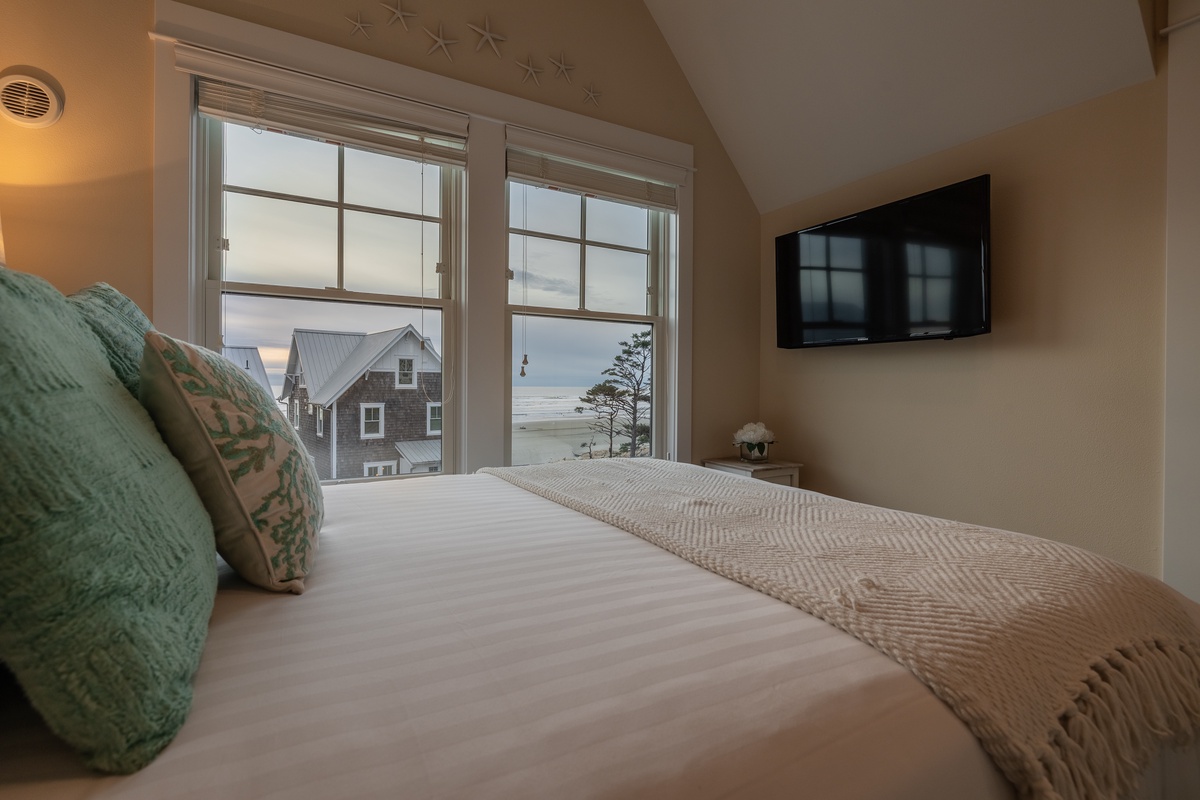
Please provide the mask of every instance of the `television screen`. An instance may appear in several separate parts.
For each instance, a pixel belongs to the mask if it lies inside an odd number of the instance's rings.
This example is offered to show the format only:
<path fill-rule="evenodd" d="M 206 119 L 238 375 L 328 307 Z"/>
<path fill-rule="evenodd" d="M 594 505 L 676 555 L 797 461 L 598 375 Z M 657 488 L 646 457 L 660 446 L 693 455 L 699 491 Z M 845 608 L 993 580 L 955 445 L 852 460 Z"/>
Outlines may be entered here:
<path fill-rule="evenodd" d="M 981 176 L 776 238 L 777 344 L 781 349 L 972 336 L 990 332 L 989 261 L 990 239 L 990 174 Z"/>

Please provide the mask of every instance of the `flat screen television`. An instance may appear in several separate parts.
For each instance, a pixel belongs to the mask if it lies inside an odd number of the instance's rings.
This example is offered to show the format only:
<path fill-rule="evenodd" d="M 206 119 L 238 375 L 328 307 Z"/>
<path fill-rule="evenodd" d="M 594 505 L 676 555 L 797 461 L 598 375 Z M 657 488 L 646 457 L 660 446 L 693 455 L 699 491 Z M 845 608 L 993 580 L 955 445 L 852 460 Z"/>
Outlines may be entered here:
<path fill-rule="evenodd" d="M 781 349 L 966 337 L 990 332 L 990 174 L 981 176 L 778 237 L 776 243 L 777 344 Z"/>

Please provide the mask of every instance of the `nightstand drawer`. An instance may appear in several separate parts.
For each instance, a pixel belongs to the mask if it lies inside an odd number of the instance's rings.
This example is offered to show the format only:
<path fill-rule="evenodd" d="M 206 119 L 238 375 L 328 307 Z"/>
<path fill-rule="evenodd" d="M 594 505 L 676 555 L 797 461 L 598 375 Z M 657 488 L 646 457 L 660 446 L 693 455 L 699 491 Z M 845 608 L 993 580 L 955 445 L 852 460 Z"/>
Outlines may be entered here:
<path fill-rule="evenodd" d="M 752 462 L 743 461 L 736 457 L 707 459 L 701 462 L 707 468 L 787 486 L 799 487 L 799 468 L 804 466 L 800 463 L 773 460 Z"/>

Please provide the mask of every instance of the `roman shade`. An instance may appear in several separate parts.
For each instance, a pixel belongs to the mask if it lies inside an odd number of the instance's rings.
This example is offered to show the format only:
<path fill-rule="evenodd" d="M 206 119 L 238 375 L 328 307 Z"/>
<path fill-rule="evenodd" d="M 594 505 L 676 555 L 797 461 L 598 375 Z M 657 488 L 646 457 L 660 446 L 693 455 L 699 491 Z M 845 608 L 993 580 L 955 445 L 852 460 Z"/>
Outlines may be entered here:
<path fill-rule="evenodd" d="M 685 184 L 689 170 L 683 167 L 509 125 L 506 129 L 506 149 L 507 173 L 509 178 L 534 184 L 567 189 L 646 207 L 674 210 L 678 207 L 677 187 Z"/>
<path fill-rule="evenodd" d="M 197 109 L 203 114 L 225 121 L 297 132 L 323 139 L 441 164 L 459 166 L 466 164 L 467 115 L 392 95 L 180 43 L 176 43 L 176 68 L 196 76 Z"/>

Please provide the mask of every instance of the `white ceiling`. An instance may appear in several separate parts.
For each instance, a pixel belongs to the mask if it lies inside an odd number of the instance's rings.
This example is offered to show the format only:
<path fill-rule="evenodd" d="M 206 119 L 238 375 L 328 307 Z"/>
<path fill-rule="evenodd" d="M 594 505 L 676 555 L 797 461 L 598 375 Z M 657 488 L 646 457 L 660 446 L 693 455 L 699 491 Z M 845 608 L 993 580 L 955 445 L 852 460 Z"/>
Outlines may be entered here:
<path fill-rule="evenodd" d="M 758 207 L 764 213 L 920 157 L 1153 77 L 1152 57 L 1137 0 L 644 0 L 666 39 Z"/>

